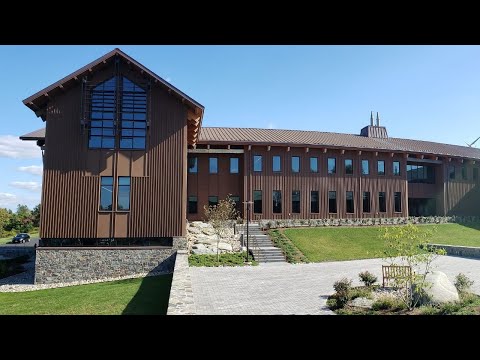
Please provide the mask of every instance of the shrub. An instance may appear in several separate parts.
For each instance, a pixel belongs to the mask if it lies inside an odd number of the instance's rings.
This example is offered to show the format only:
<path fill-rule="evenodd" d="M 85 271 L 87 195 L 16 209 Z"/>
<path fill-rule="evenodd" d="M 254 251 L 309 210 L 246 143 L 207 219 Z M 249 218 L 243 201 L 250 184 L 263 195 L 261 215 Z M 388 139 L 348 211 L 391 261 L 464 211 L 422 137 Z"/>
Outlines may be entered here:
<path fill-rule="evenodd" d="M 352 280 L 346 279 L 348 278 L 344 278 L 334 283 L 333 287 L 336 293 L 337 303 L 338 307 L 342 307 L 346 304 L 350 297 L 350 295 Z"/>
<path fill-rule="evenodd" d="M 439 314 L 444 315 L 450 315 L 455 313 L 462 309 L 462 304 L 455 302 L 449 302 L 442 305 L 439 310 Z"/>
<path fill-rule="evenodd" d="M 406 308 L 406 305 L 400 300 L 388 296 L 384 296 L 379 299 L 374 303 L 372 305 L 372 309 L 376 311 L 381 310 L 401 310 Z"/>
<path fill-rule="evenodd" d="M 369 287 L 374 284 L 378 280 L 377 277 L 368 271 L 364 271 L 364 272 L 359 273 L 359 277 L 361 281 L 365 284 L 365 286 Z"/>
<path fill-rule="evenodd" d="M 356 298 L 362 297 L 365 298 L 372 298 L 372 290 L 373 288 L 358 287 L 356 288 L 352 288 L 349 294 L 349 299 L 352 300 Z"/>
<path fill-rule="evenodd" d="M 463 293 L 468 292 L 470 291 L 470 287 L 473 285 L 474 281 L 469 279 L 467 276 L 462 273 L 460 273 L 456 276 L 454 284 L 459 293 Z"/>

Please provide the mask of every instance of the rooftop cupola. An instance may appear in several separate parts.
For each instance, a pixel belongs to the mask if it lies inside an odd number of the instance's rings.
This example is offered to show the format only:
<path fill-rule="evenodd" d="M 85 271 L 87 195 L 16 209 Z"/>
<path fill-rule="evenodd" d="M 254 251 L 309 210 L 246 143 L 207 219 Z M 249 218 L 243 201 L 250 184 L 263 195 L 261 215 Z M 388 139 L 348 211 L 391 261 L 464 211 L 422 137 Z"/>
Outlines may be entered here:
<path fill-rule="evenodd" d="M 361 131 L 360 135 L 365 137 L 382 138 L 388 138 L 387 130 L 384 126 L 380 126 L 380 121 L 379 114 L 377 111 L 376 116 L 376 123 L 374 126 L 373 112 L 371 112 L 370 121 L 370 125 L 365 127 L 361 129 Z"/>

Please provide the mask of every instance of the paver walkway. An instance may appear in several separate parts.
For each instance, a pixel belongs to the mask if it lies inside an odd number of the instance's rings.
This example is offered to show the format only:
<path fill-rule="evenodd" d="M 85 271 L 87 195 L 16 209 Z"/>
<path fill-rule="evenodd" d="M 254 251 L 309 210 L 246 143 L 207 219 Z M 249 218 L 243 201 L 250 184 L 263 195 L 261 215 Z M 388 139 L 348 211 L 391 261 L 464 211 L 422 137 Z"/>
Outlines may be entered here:
<path fill-rule="evenodd" d="M 254 267 L 208 268 L 190 267 L 193 291 L 197 314 L 333 314 L 326 306 L 326 299 L 333 291 L 333 283 L 343 277 L 352 278 L 354 285 L 360 285 L 358 278 L 358 273 L 366 269 L 375 274 L 381 283 L 381 271 L 382 259 L 368 259 L 362 260 L 295 265 L 278 263 L 264 264 Z M 443 256 L 435 261 L 436 270 L 443 271 L 449 278 L 453 282 L 456 275 L 461 271 L 475 282 L 471 289 L 480 295 L 480 260 Z"/>

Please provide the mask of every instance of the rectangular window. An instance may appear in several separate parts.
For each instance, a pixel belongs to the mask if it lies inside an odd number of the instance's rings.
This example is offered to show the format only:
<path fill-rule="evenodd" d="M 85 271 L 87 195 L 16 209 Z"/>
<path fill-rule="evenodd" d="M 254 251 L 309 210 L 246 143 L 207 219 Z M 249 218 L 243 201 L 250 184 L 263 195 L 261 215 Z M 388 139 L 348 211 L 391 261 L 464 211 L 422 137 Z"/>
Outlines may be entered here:
<path fill-rule="evenodd" d="M 336 158 L 328 158 L 328 174 L 335 174 L 336 172 Z"/>
<path fill-rule="evenodd" d="M 386 212 L 386 193 L 384 192 L 379 192 L 379 212 Z"/>
<path fill-rule="evenodd" d="M 299 190 L 296 190 L 292 191 L 292 213 L 300 213 L 300 192 Z"/>
<path fill-rule="evenodd" d="M 362 160 L 362 175 L 369 175 L 369 160 Z"/>
<path fill-rule="evenodd" d="M 116 76 L 95 86 L 91 91 L 91 105 L 90 112 L 89 135 L 89 148 L 94 149 L 98 148 L 111 149 L 115 149 L 115 129 L 114 120 L 116 116 L 116 86 L 117 88 Z"/>
<path fill-rule="evenodd" d="M 198 205 L 197 196 L 189 196 L 188 199 L 188 213 L 191 214 L 196 214 L 198 211 Z"/>
<path fill-rule="evenodd" d="M 349 213 L 354 213 L 354 202 L 353 191 L 347 191 L 346 194 L 346 212 Z"/>
<path fill-rule="evenodd" d="M 474 181 L 478 181 L 478 172 L 479 174 L 478 168 L 473 168 L 473 179 Z"/>
<path fill-rule="evenodd" d="M 310 160 L 310 171 L 314 173 L 317 173 L 318 171 L 318 158 L 316 157 L 311 157 Z"/>
<path fill-rule="evenodd" d="M 385 175 L 385 161 L 383 160 L 378 160 L 377 163 L 377 174 L 383 176 Z"/>
<path fill-rule="evenodd" d="M 279 156 L 273 156 L 272 163 L 272 168 L 273 172 L 281 172 L 281 157 Z"/>
<path fill-rule="evenodd" d="M 196 157 L 190 157 L 189 160 L 189 173 L 198 173 L 198 158 Z"/>
<path fill-rule="evenodd" d="M 394 192 L 394 211 L 399 213 L 402 212 L 401 199 L 401 192 Z"/>
<path fill-rule="evenodd" d="M 101 177 L 101 182 L 100 203 L 100 210 L 112 211 L 113 201 L 113 177 Z"/>
<path fill-rule="evenodd" d="M 449 165 L 449 179 L 454 180 L 455 178 L 455 166 L 451 165 L 450 167 Z"/>
<path fill-rule="evenodd" d="M 210 157 L 212 158 L 209 158 L 209 172 L 210 174 L 214 174 L 218 173 L 218 158 L 214 157 Z"/>
<path fill-rule="evenodd" d="M 260 190 L 255 190 L 253 191 L 254 209 L 254 213 L 258 213 L 261 214 L 262 212 L 262 191 Z"/>
<path fill-rule="evenodd" d="M 370 192 L 363 192 L 363 213 L 370 213 L 371 211 L 371 207 Z"/>
<path fill-rule="evenodd" d="M 262 156 L 260 155 L 254 155 L 253 158 L 253 168 L 254 172 L 261 172 L 262 170 Z"/>
<path fill-rule="evenodd" d="M 274 190 L 273 193 L 273 213 L 282 213 L 282 202 L 281 191 L 277 190 Z"/>
<path fill-rule="evenodd" d="M 435 184 L 435 169 L 433 166 L 419 165 L 407 164 L 407 181 L 410 183 L 420 183 Z"/>
<path fill-rule="evenodd" d="M 235 174 L 239 173 L 239 158 L 230 158 L 230 172 L 231 174 Z"/>
<path fill-rule="evenodd" d="M 240 197 L 238 196 L 230 196 L 230 198 L 235 204 L 235 209 L 238 211 L 240 211 L 241 205 L 240 201 Z"/>
<path fill-rule="evenodd" d="M 466 166 L 462 166 L 462 171 L 461 169 L 462 176 L 462 180 L 467 180 L 468 176 L 467 175 L 467 170 Z"/>
<path fill-rule="evenodd" d="M 345 159 L 345 174 L 348 175 L 353 175 L 353 160 L 351 159 Z"/>
<path fill-rule="evenodd" d="M 126 211 L 130 210 L 130 177 L 118 177 L 118 187 L 117 210 L 122 211 Z"/>
<path fill-rule="evenodd" d="M 395 176 L 399 176 L 401 175 L 400 168 L 400 162 L 398 161 L 393 161 L 393 175 Z"/>
<path fill-rule="evenodd" d="M 311 191 L 311 207 L 310 212 L 313 213 L 319 213 L 319 192 L 317 191 Z"/>
<path fill-rule="evenodd" d="M 292 172 L 296 173 L 300 172 L 300 157 L 296 156 L 292 156 L 292 168 L 291 166 Z"/>
<path fill-rule="evenodd" d="M 211 206 L 216 206 L 218 203 L 218 196 L 209 196 L 208 199 L 208 205 Z"/>
<path fill-rule="evenodd" d="M 330 191 L 328 192 L 329 204 L 329 213 L 337 213 L 337 206 L 336 191 Z"/>

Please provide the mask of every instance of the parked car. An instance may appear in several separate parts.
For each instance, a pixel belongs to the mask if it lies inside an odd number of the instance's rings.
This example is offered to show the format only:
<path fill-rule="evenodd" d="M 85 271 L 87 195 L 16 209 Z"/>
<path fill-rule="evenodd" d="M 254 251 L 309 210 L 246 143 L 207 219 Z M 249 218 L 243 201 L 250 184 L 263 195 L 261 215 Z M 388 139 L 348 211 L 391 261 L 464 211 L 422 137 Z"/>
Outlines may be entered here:
<path fill-rule="evenodd" d="M 30 240 L 30 235 L 27 233 L 19 233 L 12 239 L 12 243 L 20 243 L 29 242 Z"/>

